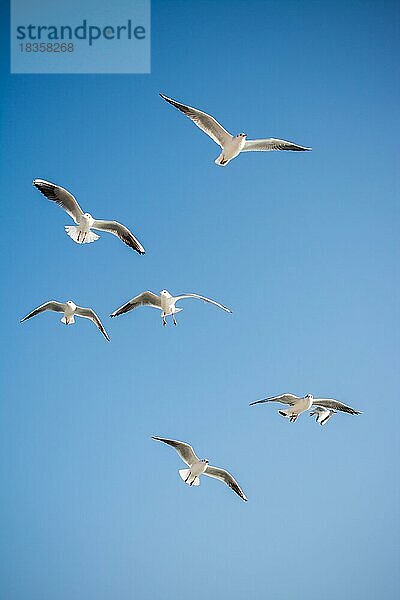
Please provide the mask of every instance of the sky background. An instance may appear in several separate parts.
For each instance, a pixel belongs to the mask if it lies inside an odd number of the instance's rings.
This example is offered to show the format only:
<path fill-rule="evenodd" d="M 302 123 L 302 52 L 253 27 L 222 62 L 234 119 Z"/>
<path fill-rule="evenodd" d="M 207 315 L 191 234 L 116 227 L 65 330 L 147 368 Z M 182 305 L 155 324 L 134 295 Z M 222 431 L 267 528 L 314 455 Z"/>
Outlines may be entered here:
<path fill-rule="evenodd" d="M 277 600 L 396 599 L 399 593 L 399 373 L 399 179 L 399 9 L 395 2 L 224 2 L 152 1 L 152 75 L 9 75 L 7 14 L 4 10 L 2 36 L 2 176 L 2 389 L 0 439 L 2 504 L 0 577 L 2 598 L 9 600 L 154 600 L 273 598 Z M 222 169 L 213 164 L 219 147 L 158 95 L 159 91 L 213 114 L 232 133 L 246 132 L 250 137 L 282 137 L 314 148 L 313 153 L 246 153 Z M 77 246 L 63 232 L 70 218 L 31 186 L 32 178 L 50 179 L 74 192 L 83 208 L 98 217 L 119 219 L 136 233 L 148 251 L 143 258 L 106 233 L 94 244 Z M 250 401 L 285 392 L 334 397 L 363 411 L 363 416 L 337 415 L 323 428 L 305 414 L 294 425 L 277 415 L 278 405 L 248 406 Z M 199 455 L 233 472 L 250 500 L 246 504 L 221 483 L 204 477 L 199 488 L 184 486 L 177 473 L 184 465 L 172 449 L 150 440 L 153 434 L 191 442 Z M 111 321 L 106 315 L 141 291 L 199 292 L 232 307 L 232 316 L 195 300 L 182 302 L 177 327 L 162 327 L 158 312 L 144 308 Z M 21 325 L 18 319 L 48 299 L 71 300 L 97 310 L 112 338 L 109 344 L 88 320 L 67 328 L 50 312 Z"/>

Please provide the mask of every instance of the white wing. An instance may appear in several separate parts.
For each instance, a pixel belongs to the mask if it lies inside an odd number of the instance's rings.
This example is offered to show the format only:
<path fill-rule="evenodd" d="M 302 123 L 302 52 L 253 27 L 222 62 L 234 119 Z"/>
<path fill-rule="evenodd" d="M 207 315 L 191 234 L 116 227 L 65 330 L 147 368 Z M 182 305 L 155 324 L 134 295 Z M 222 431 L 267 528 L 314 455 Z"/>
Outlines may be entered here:
<path fill-rule="evenodd" d="M 23 318 L 20 322 L 27 320 L 43 312 L 48 310 L 63 313 L 65 309 L 65 304 L 55 301 L 50 301 L 43 304 L 35 309 Z"/>
<path fill-rule="evenodd" d="M 95 220 L 92 226 L 93 229 L 95 229 L 109 232 L 117 236 L 122 241 L 127 245 L 132 248 L 140 254 L 145 254 L 145 250 L 136 237 L 123 225 L 118 222 L 114 221 L 99 220 Z"/>
<path fill-rule="evenodd" d="M 204 475 L 212 477 L 220 480 L 227 484 L 232 490 L 236 492 L 242 500 L 247 501 L 247 498 L 237 482 L 229 472 L 223 469 L 208 465 L 204 473 Z"/>
<path fill-rule="evenodd" d="M 203 131 L 207 134 L 222 148 L 232 137 L 213 117 L 202 111 L 180 103 L 160 93 L 161 97 L 186 115 Z"/>
<path fill-rule="evenodd" d="M 153 439 L 160 441 L 173 447 L 177 452 L 182 459 L 190 468 L 194 463 L 199 462 L 199 460 L 193 449 L 191 445 L 180 441 L 162 438 L 156 436 L 152 436 L 152 440 Z"/>
<path fill-rule="evenodd" d="M 313 405 L 329 408 L 348 413 L 354 415 L 362 414 L 361 412 L 349 406 L 334 399 L 320 399 L 314 398 Z"/>
<path fill-rule="evenodd" d="M 228 308 L 221 304 L 213 300 L 203 296 L 197 294 L 191 293 L 193 294 L 183 294 L 178 296 L 174 296 L 174 301 L 176 302 L 179 300 L 188 298 L 192 298 L 199 299 L 205 302 L 210 303 L 220 308 L 229 313 L 233 312 Z"/>
<path fill-rule="evenodd" d="M 301 151 L 310 151 L 311 148 L 298 145 L 288 141 L 272 138 L 267 138 L 269 139 L 246 140 L 245 144 L 241 152 L 258 151 L 273 151 L 278 150 Z"/>
<path fill-rule="evenodd" d="M 76 309 L 75 314 L 81 317 L 90 319 L 98 328 L 107 340 L 110 341 L 109 335 L 107 333 L 100 319 L 93 309 L 89 308 L 78 307 Z"/>
<path fill-rule="evenodd" d="M 161 298 L 152 292 L 150 291 L 145 291 L 132 299 L 122 306 L 114 311 L 110 316 L 115 317 L 135 309 L 141 306 L 150 306 L 156 308 L 161 309 Z"/>
<path fill-rule="evenodd" d="M 250 406 L 253 405 L 261 403 L 273 402 L 277 402 L 289 405 L 290 406 L 292 406 L 301 398 L 297 396 L 289 393 L 286 393 L 281 395 L 260 400 L 250 403 Z"/>
<path fill-rule="evenodd" d="M 69 215 L 74 220 L 76 224 L 78 224 L 83 213 L 83 212 L 77 201 L 73 195 L 65 189 L 57 185 L 47 181 L 39 179 L 34 179 L 33 184 L 44 196 L 60 205 Z"/>

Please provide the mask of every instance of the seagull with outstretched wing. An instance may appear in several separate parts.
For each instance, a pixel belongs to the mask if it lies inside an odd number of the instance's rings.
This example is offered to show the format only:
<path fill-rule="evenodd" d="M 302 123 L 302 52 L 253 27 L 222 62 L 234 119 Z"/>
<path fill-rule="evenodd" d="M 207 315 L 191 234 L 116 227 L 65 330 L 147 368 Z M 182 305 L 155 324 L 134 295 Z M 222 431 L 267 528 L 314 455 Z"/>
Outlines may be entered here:
<path fill-rule="evenodd" d="M 247 135 L 243 133 L 233 136 L 228 132 L 210 115 L 204 112 L 176 101 L 162 94 L 159 94 L 163 99 L 179 110 L 188 117 L 204 132 L 216 143 L 221 147 L 222 151 L 215 161 L 216 165 L 225 166 L 242 152 L 265 151 L 277 151 L 281 150 L 294 151 L 310 151 L 311 148 L 298 145 L 292 142 L 274 138 L 247 140 Z"/>
<path fill-rule="evenodd" d="M 98 316 L 93 309 L 78 306 L 72 301 L 70 300 L 63 303 L 55 301 L 50 301 L 41 305 L 32 311 L 21 320 L 21 323 L 45 311 L 51 311 L 63 313 L 63 317 L 61 318 L 61 322 L 67 325 L 76 323 L 74 317 L 77 316 L 91 320 L 98 328 L 107 340 L 110 340 L 109 336 Z"/>
<path fill-rule="evenodd" d="M 152 436 L 152 438 L 171 446 L 175 449 L 183 461 L 187 464 L 189 468 L 179 470 L 179 474 L 182 480 L 190 486 L 200 486 L 200 476 L 203 475 L 218 479 L 228 485 L 242 500 L 247 501 L 247 498 L 237 482 L 229 472 L 223 469 L 209 465 L 209 459 L 199 459 L 194 451 L 192 446 L 181 441 Z"/>
<path fill-rule="evenodd" d="M 314 398 L 313 394 L 308 394 L 302 397 L 297 396 L 293 394 L 288 393 L 260 400 L 250 403 L 250 407 L 252 405 L 271 402 L 276 402 L 288 405 L 288 409 L 277 411 L 283 416 L 289 418 L 290 422 L 295 422 L 300 414 L 308 410 L 313 406 L 318 406 L 355 415 L 361 414 L 359 411 L 343 403 L 333 399 L 322 399 Z"/>
<path fill-rule="evenodd" d="M 116 236 L 127 245 L 140 254 L 144 254 L 145 250 L 136 237 L 123 225 L 116 221 L 99 220 L 95 219 L 88 213 L 84 213 L 74 196 L 67 190 L 53 183 L 40 179 L 34 179 L 33 184 L 44 196 L 53 201 L 63 208 L 76 224 L 75 226 L 65 226 L 65 230 L 68 236 L 74 241 L 79 244 L 90 243 L 96 241 L 99 237 L 92 229 L 108 232 Z"/>
<path fill-rule="evenodd" d="M 198 299 L 216 306 L 220 308 L 226 312 L 231 313 L 231 310 L 218 302 L 204 296 L 197 294 L 190 293 L 173 296 L 166 290 L 162 290 L 159 296 L 150 291 L 143 292 L 114 311 L 110 316 L 115 317 L 135 309 L 141 306 L 150 306 L 160 310 L 163 321 L 163 325 L 167 325 L 166 317 L 171 315 L 173 320 L 174 325 L 178 325 L 174 314 L 184 309 L 176 308 L 175 304 L 180 300 L 190 298 Z"/>

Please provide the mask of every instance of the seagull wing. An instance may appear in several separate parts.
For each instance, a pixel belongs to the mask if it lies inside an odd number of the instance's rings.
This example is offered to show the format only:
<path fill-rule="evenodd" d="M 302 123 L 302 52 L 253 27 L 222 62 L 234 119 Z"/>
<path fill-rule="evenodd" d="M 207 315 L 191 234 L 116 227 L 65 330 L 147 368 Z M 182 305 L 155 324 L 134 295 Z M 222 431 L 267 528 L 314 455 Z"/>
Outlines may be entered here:
<path fill-rule="evenodd" d="M 55 202 L 63 208 L 75 222 L 78 225 L 83 212 L 77 201 L 73 195 L 65 189 L 57 185 L 47 181 L 39 179 L 35 179 L 32 184 L 45 196 L 49 199 Z"/>
<path fill-rule="evenodd" d="M 229 313 L 233 312 L 228 308 L 221 304 L 213 300 L 203 296 L 196 294 L 183 294 L 178 296 L 174 296 L 175 303 L 176 302 L 181 299 L 192 298 L 199 299 L 204 301 L 205 302 L 210 303 L 220 308 Z"/>
<path fill-rule="evenodd" d="M 161 97 L 186 115 L 203 131 L 207 134 L 222 148 L 232 137 L 213 117 L 202 111 L 180 103 L 160 93 Z"/>
<path fill-rule="evenodd" d="M 349 406 L 334 399 L 320 399 L 314 398 L 313 405 L 319 406 L 327 408 L 333 409 L 344 412 L 354 415 L 362 414 L 361 411 L 356 410 Z"/>
<path fill-rule="evenodd" d="M 199 460 L 193 449 L 191 445 L 180 441 L 162 438 L 156 436 L 152 436 L 152 440 L 153 439 L 160 441 L 173 447 L 177 452 L 184 462 L 190 467 Z"/>
<path fill-rule="evenodd" d="M 242 490 L 239 485 L 231 474 L 227 471 L 223 469 L 209 465 L 208 465 L 204 473 L 206 475 L 220 480 L 227 484 L 242 500 L 247 501 L 247 498 Z"/>
<path fill-rule="evenodd" d="M 156 308 L 161 309 L 161 298 L 152 292 L 150 291 L 145 291 L 132 299 L 122 306 L 114 311 L 110 316 L 115 317 L 135 309 L 141 306 L 150 306 Z"/>
<path fill-rule="evenodd" d="M 263 403 L 272 402 L 277 402 L 289 405 L 290 406 L 292 406 L 301 398 L 297 396 L 289 393 L 286 393 L 281 395 L 260 400 L 250 403 L 250 407 L 252 405 Z"/>
<path fill-rule="evenodd" d="M 89 308 L 83 308 L 78 306 L 76 309 L 75 314 L 81 317 L 90 319 L 98 328 L 107 340 L 110 341 L 109 335 L 107 333 L 100 319 L 93 309 Z"/>
<path fill-rule="evenodd" d="M 123 225 L 118 222 L 114 221 L 99 220 L 95 220 L 92 226 L 93 229 L 95 229 L 109 232 L 115 235 L 122 241 L 127 245 L 132 248 L 140 254 L 144 254 L 145 250 L 136 237 Z"/>
<path fill-rule="evenodd" d="M 48 310 L 63 313 L 65 309 L 65 304 L 55 301 L 50 301 L 41 305 L 35 309 L 23 318 L 20 322 L 27 320 L 43 312 Z"/>
<path fill-rule="evenodd" d="M 246 140 L 245 144 L 241 152 L 258 151 L 273 151 L 278 150 L 301 151 L 310 151 L 311 148 L 298 145 L 288 141 L 272 138 L 266 139 Z"/>

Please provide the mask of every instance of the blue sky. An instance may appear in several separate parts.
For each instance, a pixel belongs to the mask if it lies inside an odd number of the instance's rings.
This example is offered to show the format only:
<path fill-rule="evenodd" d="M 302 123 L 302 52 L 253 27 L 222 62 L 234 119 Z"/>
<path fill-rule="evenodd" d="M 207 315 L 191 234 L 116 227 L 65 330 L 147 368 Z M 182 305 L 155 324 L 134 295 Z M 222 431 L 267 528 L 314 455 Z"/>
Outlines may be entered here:
<path fill-rule="evenodd" d="M 3 277 L 1 445 L 2 523 L 1 596 L 10 600 L 202 599 L 206 598 L 343 599 L 395 599 L 399 592 L 398 366 L 399 346 L 398 155 L 399 119 L 398 37 L 399 11 L 395 2 L 152 2 L 152 75 L 9 75 L 7 14 L 2 27 L 2 265 Z M 313 153 L 245 154 L 223 169 L 213 165 L 219 148 L 157 95 L 159 91 L 214 114 L 232 133 L 281 137 L 314 147 Z M 100 218 L 117 218 L 138 234 L 148 253 L 142 258 L 107 234 L 89 246 L 75 246 L 62 230 L 69 218 L 30 185 L 37 176 L 70 188 L 85 208 Z M 248 407 L 250 401 L 286 391 L 335 397 L 365 412 L 362 416 L 337 415 L 322 429 L 304 414 L 294 426 L 279 416 L 275 405 Z M 156 311 L 142 309 L 111 321 L 106 315 L 143 289 L 195 292 L 210 296 L 234 308 L 232 316 L 196 301 L 183 303 L 178 327 L 163 327 Z M 151 434 L 191 441 L 200 455 L 232 471 L 250 499 L 246 505 L 226 487 L 208 478 L 195 490 L 182 484 L 177 472 L 183 465 L 173 450 L 150 440 Z M 109 345 L 88 321 L 64 329 L 55 315 L 44 314 L 20 326 L 19 318 L 50 297 L 95 307 L 112 336 Z"/>

